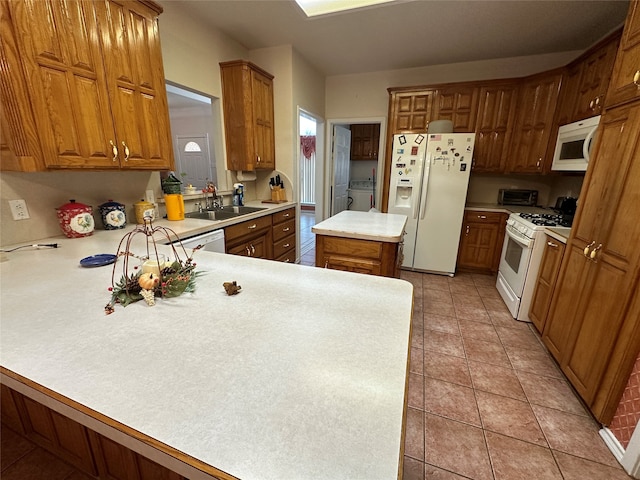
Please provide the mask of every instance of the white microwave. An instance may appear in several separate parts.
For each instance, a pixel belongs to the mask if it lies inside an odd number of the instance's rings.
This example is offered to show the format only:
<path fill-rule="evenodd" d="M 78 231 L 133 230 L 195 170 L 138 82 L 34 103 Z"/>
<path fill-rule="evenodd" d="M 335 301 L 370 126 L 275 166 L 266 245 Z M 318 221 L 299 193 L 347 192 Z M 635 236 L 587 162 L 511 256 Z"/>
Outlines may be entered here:
<path fill-rule="evenodd" d="M 590 152 L 595 139 L 595 135 L 600 121 L 601 116 L 596 116 L 590 118 L 569 124 L 564 125 L 559 127 L 556 145 L 551 169 L 558 171 L 586 171 L 589 159 Z"/>

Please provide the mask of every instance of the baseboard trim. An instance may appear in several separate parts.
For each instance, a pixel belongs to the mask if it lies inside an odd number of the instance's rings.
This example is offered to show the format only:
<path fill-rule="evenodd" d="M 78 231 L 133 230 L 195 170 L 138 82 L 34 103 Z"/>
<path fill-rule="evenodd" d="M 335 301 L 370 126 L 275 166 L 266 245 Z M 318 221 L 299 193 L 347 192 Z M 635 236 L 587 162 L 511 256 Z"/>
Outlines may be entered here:
<path fill-rule="evenodd" d="M 618 462 L 622 463 L 622 459 L 624 455 L 625 451 L 624 449 L 618 440 L 614 435 L 607 427 L 603 427 L 599 432 L 600 435 L 609 449 L 618 461 Z"/>

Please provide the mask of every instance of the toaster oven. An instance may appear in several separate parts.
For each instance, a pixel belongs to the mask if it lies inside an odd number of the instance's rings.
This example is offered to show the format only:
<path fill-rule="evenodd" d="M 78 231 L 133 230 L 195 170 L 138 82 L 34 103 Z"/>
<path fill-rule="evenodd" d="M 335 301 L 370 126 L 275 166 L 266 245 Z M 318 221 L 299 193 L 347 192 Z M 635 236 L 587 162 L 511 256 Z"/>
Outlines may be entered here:
<path fill-rule="evenodd" d="M 537 206 L 538 198 L 538 190 L 514 189 L 499 189 L 498 204 L 503 205 Z"/>

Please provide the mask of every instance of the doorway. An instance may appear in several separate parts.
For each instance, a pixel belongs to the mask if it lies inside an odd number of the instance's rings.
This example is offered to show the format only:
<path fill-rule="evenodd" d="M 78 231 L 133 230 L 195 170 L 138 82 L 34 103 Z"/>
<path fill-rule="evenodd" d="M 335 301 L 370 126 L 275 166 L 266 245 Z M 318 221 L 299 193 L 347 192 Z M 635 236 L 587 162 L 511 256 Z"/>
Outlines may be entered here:
<path fill-rule="evenodd" d="M 314 217 L 314 223 L 318 223 L 324 219 L 325 192 L 324 187 L 324 120 L 319 116 L 298 107 L 298 135 L 299 133 L 297 171 L 298 185 L 298 200 L 301 212 L 310 212 Z"/>
<path fill-rule="evenodd" d="M 184 185 L 191 185 L 195 187 L 199 190 L 204 188 L 208 181 L 213 181 L 213 173 L 212 164 L 209 152 L 209 141 L 207 133 L 199 135 L 177 135 L 177 151 L 176 165 L 181 176 Z"/>
<path fill-rule="evenodd" d="M 373 196 L 371 204 L 381 211 L 385 211 L 387 208 L 380 205 L 382 190 L 380 183 L 384 177 L 384 165 L 386 141 L 386 117 L 371 117 L 367 118 L 357 117 L 353 118 L 333 119 L 327 120 L 327 132 L 333 132 L 335 126 L 351 128 L 351 125 L 374 124 L 380 124 L 378 147 L 378 156 L 377 161 L 351 161 L 349 170 L 350 174 L 349 182 L 360 180 L 371 180 L 374 186 L 372 192 Z M 332 194 L 336 190 L 335 180 L 333 176 L 333 171 L 335 167 L 332 153 L 336 147 L 332 135 L 327 135 L 326 144 L 325 167 L 325 177 L 327 180 L 324 185 L 325 211 L 331 212 Z"/>

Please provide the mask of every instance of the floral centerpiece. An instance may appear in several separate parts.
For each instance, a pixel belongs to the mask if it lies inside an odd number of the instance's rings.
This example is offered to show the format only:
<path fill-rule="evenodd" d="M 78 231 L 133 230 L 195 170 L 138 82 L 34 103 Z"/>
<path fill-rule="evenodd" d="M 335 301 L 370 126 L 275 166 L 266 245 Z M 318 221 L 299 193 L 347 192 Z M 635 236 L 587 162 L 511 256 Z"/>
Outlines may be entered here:
<path fill-rule="evenodd" d="M 116 303 L 125 307 L 134 302 L 144 300 L 150 306 L 155 305 L 155 299 L 159 297 L 177 297 L 186 292 L 195 292 L 195 281 L 200 272 L 196 272 L 192 256 L 188 256 L 186 250 L 173 230 L 163 227 L 153 227 L 151 218 L 146 217 L 143 225 L 137 225 L 134 230 L 126 234 L 119 243 L 117 256 L 123 260 L 114 264 L 112 275 L 111 298 L 105 307 L 105 313 L 110 314 L 114 312 Z M 171 244 L 173 260 L 165 261 L 163 254 L 159 253 L 157 248 L 156 237 L 164 238 Z M 145 239 L 146 255 L 137 255 L 131 251 L 132 241 L 136 235 L 144 235 Z M 118 279 L 118 263 L 121 263 L 121 274 Z M 192 250 L 192 253 L 202 247 L 198 246 Z M 130 263 L 135 263 L 131 268 Z M 180 253 L 185 257 L 184 261 Z"/>

